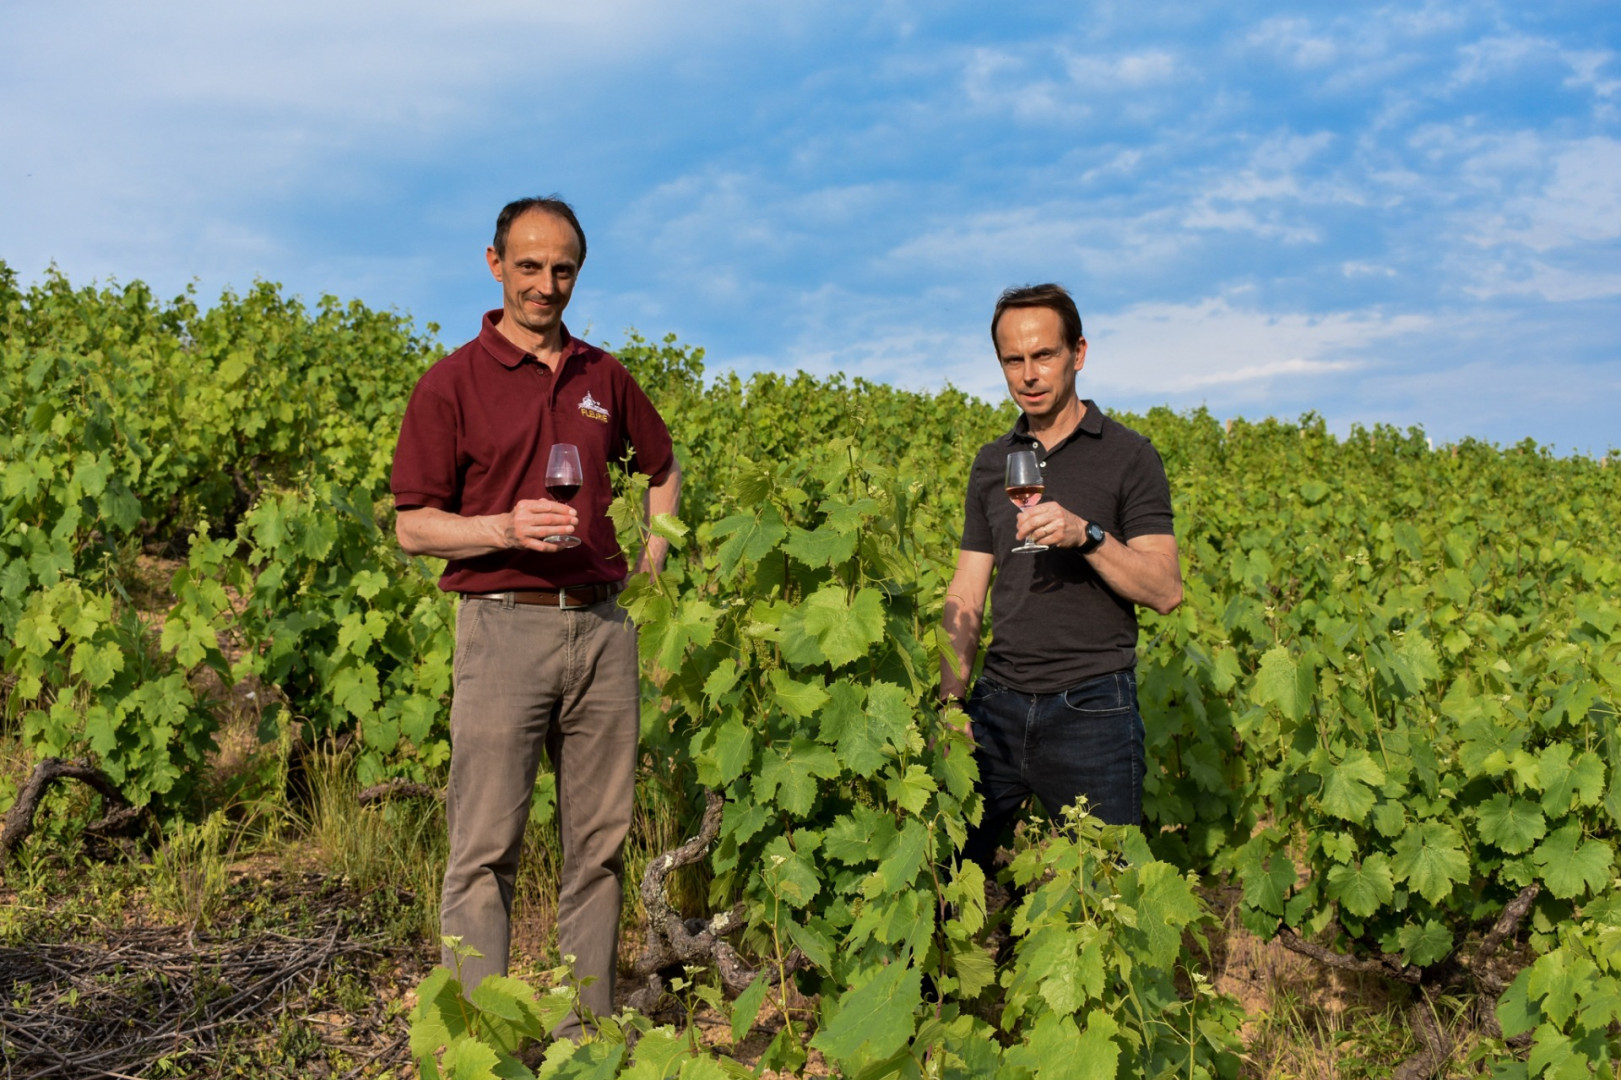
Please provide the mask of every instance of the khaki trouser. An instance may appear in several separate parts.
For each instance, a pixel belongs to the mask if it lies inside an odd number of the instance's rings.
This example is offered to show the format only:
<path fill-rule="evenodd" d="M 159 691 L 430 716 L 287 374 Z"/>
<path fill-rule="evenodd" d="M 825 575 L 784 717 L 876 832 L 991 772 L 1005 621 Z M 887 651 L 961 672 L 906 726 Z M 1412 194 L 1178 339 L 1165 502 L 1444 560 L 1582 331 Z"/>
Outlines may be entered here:
<path fill-rule="evenodd" d="M 510 944 L 510 915 L 516 873 L 542 746 L 556 767 L 562 866 L 557 918 L 558 952 L 575 956 L 578 977 L 595 977 L 581 997 L 594 1014 L 612 1013 L 623 871 L 622 849 L 632 816 L 639 721 L 639 688 L 635 629 L 615 599 L 572 610 L 513 604 L 510 600 L 464 599 L 458 609 L 451 730 L 452 756 L 446 803 L 450 850 L 443 886 L 440 928 L 483 953 L 462 963 L 464 992 L 470 993 L 487 974 L 507 972 Z M 579 1021 L 571 1016 L 558 1033 L 578 1037 Z"/>

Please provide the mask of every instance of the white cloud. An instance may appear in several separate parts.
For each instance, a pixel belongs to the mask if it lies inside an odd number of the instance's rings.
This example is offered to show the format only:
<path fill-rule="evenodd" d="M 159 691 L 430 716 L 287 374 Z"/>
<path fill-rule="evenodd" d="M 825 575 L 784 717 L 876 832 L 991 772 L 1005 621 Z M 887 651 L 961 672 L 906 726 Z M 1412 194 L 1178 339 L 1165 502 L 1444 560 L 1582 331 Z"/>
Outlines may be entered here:
<path fill-rule="evenodd" d="M 1280 314 L 1238 307 L 1223 296 L 1194 303 L 1146 303 L 1094 317 L 1085 377 L 1113 393 L 1173 397 L 1218 387 L 1230 394 L 1245 388 L 1252 394 L 1279 380 L 1309 378 L 1351 370 L 1366 363 L 1368 350 L 1385 341 L 1434 329 L 1432 317 L 1360 311 L 1324 314 Z"/>
<path fill-rule="evenodd" d="M 1178 76 L 1187 74 L 1190 69 L 1179 63 L 1176 56 L 1166 50 L 1152 50 L 1114 57 L 1085 54 L 1067 56 L 1064 65 L 1072 81 L 1082 88 L 1115 91 L 1123 89 L 1137 89 L 1176 81 Z"/>
<path fill-rule="evenodd" d="M 808 334 L 794 342 L 782 353 L 771 357 L 743 358 L 745 365 L 767 367 L 778 370 L 797 369 L 820 375 L 844 374 L 915 390 L 938 389 L 949 383 L 988 400 L 997 400 L 1002 391 L 988 340 L 970 342 L 962 336 L 930 327 L 906 326 L 829 344 Z"/>
<path fill-rule="evenodd" d="M 1540 253 L 1576 244 L 1609 241 L 1621 236 L 1621 141 L 1606 137 L 1593 137 L 1566 146 L 1552 155 L 1552 177 L 1540 192 L 1508 200 L 1476 239 L 1483 244 L 1518 243 Z"/>
<path fill-rule="evenodd" d="M 1109 154 L 1103 161 L 1084 170 L 1080 178 L 1083 183 L 1091 183 L 1105 178 L 1130 176 L 1138 172 L 1144 160 L 1144 151 L 1137 149 L 1126 149 Z"/>
<path fill-rule="evenodd" d="M 666 43 L 690 21 L 655 0 L 610 0 L 588 5 L 491 0 L 475 5 L 448 5 L 409 0 L 383 6 L 298 0 L 244 6 L 191 1 L 139 6 L 105 1 L 76 5 L 73 16 L 13 9 L 3 20 L 12 44 L 8 82 L 50 85 L 52 99 L 84 121 L 157 105 L 197 105 L 234 110 L 287 109 L 352 123 L 428 124 L 459 112 L 458 94 L 469 87 L 493 85 L 530 98 L 539 111 L 560 106 L 554 95 L 572 75 L 604 62 L 604 48 L 615 63 Z M 63 58 L 70 56 L 76 78 L 52 78 Z M 528 41 L 533 52 L 513 46 Z"/>
<path fill-rule="evenodd" d="M 1477 279 L 1464 290 L 1469 294 L 1483 300 L 1503 296 L 1521 296 L 1538 298 L 1555 303 L 1595 300 L 1621 295 L 1621 274 L 1589 269 L 1576 270 L 1534 259 L 1515 264 L 1491 263 L 1476 268 Z"/>
<path fill-rule="evenodd" d="M 1241 43 L 1247 51 L 1271 57 L 1307 77 L 1297 91 L 1331 100 L 1371 91 L 1384 96 L 1401 87 L 1419 86 L 1429 81 L 1438 52 L 1477 15 L 1462 4 L 1430 4 L 1418 9 L 1395 5 L 1371 10 L 1357 9 L 1347 14 L 1316 20 L 1290 14 L 1267 19 L 1250 28 Z"/>
<path fill-rule="evenodd" d="M 1606 50 L 1577 50 L 1564 53 L 1564 58 L 1573 70 L 1573 75 L 1565 81 L 1566 86 L 1589 89 L 1596 97 L 1608 100 L 1621 95 L 1621 77 L 1602 73 L 1602 69 L 1613 66 L 1616 60 L 1616 53 Z"/>
<path fill-rule="evenodd" d="M 1193 196 L 1181 223 L 1189 228 L 1248 232 L 1290 243 L 1307 243 L 1319 240 L 1321 233 L 1301 215 L 1302 206 L 1361 200 L 1340 184 L 1301 180 L 1300 170 L 1336 140 L 1332 134 L 1323 131 L 1309 136 L 1283 135 L 1262 141 L 1250 154 L 1247 165 L 1229 170 L 1213 170 L 1215 178 Z"/>
<path fill-rule="evenodd" d="M 1431 38 L 1444 32 L 1461 29 L 1467 24 L 1466 13 L 1473 14 L 1473 6 L 1467 3 L 1446 4 L 1432 0 L 1420 6 L 1410 8 L 1404 5 L 1383 9 L 1379 14 L 1396 33 L 1407 38 Z"/>
<path fill-rule="evenodd" d="M 1297 17 L 1275 17 L 1261 22 L 1247 36 L 1247 43 L 1253 47 L 1275 54 L 1296 66 L 1306 68 L 1319 68 L 1333 63 L 1340 55 L 1340 49 L 1330 37 L 1314 33 L 1308 20 Z"/>
<path fill-rule="evenodd" d="M 1454 88 L 1490 80 L 1516 68 L 1533 58 L 1548 58 L 1557 54 L 1553 43 L 1539 37 L 1521 34 L 1488 37 L 1465 45 L 1459 49 L 1460 61 L 1451 76 L 1450 87 Z"/>
<path fill-rule="evenodd" d="M 1148 303 L 1086 315 L 1090 353 L 1081 377 L 1084 394 L 1108 398 L 1189 403 L 1214 395 L 1233 403 L 1263 401 L 1280 386 L 1308 387 L 1368 365 L 1375 352 L 1395 341 L 1444 329 L 1431 317 L 1351 310 L 1327 315 L 1275 314 L 1239 306 L 1225 296 L 1194 303 Z M 746 367 L 801 368 L 822 374 L 843 371 L 911 387 L 938 387 L 948 383 L 993 402 L 1001 400 L 1006 390 L 983 326 L 944 328 L 899 318 L 893 304 L 834 289 L 797 299 L 799 333 L 774 357 L 733 358 Z M 944 297 L 922 309 L 959 315 Z"/>
<path fill-rule="evenodd" d="M 657 257 L 667 272 L 709 274 L 720 266 L 803 257 L 807 251 L 839 244 L 833 239 L 891 212 L 904 204 L 909 191 L 901 184 L 871 183 L 795 188 L 776 179 L 741 170 L 707 168 L 658 184 L 625 210 L 610 228 L 628 244 Z M 827 263 L 824 273 L 836 268 Z"/>
<path fill-rule="evenodd" d="M 1175 52 L 1165 49 L 1097 53 L 1094 49 L 1079 50 L 1062 38 L 1002 48 L 979 47 L 968 51 L 962 62 L 961 89 L 966 103 L 982 113 L 1008 115 L 1021 122 L 1075 124 L 1098 117 L 1107 101 L 1107 115 L 1113 123 L 1125 119 L 1144 124 L 1163 110 L 1163 102 L 1144 96 L 1147 91 L 1169 88 L 1198 76 L 1197 65 L 1181 60 Z M 1061 69 L 1065 78 L 1054 77 L 1054 69 Z M 949 102 L 946 107 L 957 108 L 960 102 Z"/>
<path fill-rule="evenodd" d="M 932 281 L 943 267 L 964 267 L 977 278 L 1023 280 L 1044 274 L 1073 280 L 1073 276 L 1137 271 L 1171 260 L 1186 244 L 1176 227 L 1176 209 L 1155 207 L 1146 212 L 1126 209 L 1107 203 L 1065 202 L 974 213 L 944 222 L 926 222 L 918 232 L 893 246 L 882 257 L 882 264 L 895 273 L 925 273 Z"/>
<path fill-rule="evenodd" d="M 1022 74 L 1029 65 L 1024 58 L 1004 50 L 975 48 L 965 61 L 962 79 L 962 90 L 968 104 L 982 111 L 1009 114 L 1022 121 L 1080 118 L 1091 112 L 1087 105 L 1075 99 L 1072 88 L 1050 78 L 1027 79 Z"/>
<path fill-rule="evenodd" d="M 1393 267 L 1357 260 L 1351 260 L 1342 263 L 1340 268 L 1343 275 L 1348 278 L 1368 277 L 1387 278 L 1393 278 L 1397 276 L 1397 272 Z"/>
<path fill-rule="evenodd" d="M 494 129 L 486 161 L 466 163 L 470 178 L 507 172 L 559 134 L 559 117 L 577 118 L 595 94 L 611 93 L 616 72 L 700 40 L 721 45 L 759 24 L 734 14 L 731 0 L 707 7 L 702 18 L 650 0 L 612 0 L 590 5 L 499 0 L 457 6 L 409 0 L 389 5 L 296 0 L 243 6 L 184 0 L 154 6 L 94 1 L 70 6 L 3 5 L 0 20 L 0 204 L 20 210 L 0 216 L 0 256 L 28 275 L 57 260 L 78 280 L 97 275 L 138 276 L 168 288 L 199 276 L 213 287 L 262 275 L 286 279 L 316 266 L 288 218 L 374 202 L 424 184 L 420 175 L 455 167 L 443 146 L 470 131 Z M 424 205 L 407 227 L 419 230 L 440 208 Z M 351 289 L 358 282 L 319 281 L 317 289 Z M 455 200 L 442 186 L 430 199 Z"/>

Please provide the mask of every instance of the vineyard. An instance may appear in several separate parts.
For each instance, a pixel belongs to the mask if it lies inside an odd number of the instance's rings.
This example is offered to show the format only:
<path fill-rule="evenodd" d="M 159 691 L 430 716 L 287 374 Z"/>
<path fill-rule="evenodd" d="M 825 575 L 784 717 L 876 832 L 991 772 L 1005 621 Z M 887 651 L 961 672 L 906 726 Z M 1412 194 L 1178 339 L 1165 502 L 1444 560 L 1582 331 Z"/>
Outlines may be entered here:
<path fill-rule="evenodd" d="M 800 1074 L 812 1061 L 847 1077 L 1232 1077 L 1262 1075 L 1244 1035 L 1251 1017 L 1209 980 L 1213 896 L 1232 893 L 1243 928 L 1328 968 L 1379 980 L 1400 1008 L 1412 1052 L 1365 1075 L 1566 1078 L 1613 1074 L 1621 1054 L 1621 530 L 1621 467 L 1468 441 L 1432 449 L 1421 432 L 1377 427 L 1334 437 L 1319 418 L 1225 424 L 1203 412 L 1118 417 L 1153 439 L 1171 478 L 1187 599 L 1168 617 L 1143 611 L 1138 671 L 1149 754 L 1144 830 L 1111 828 L 1079 814 L 1022 828 L 998 883 L 955 856 L 977 807 L 971 746 L 936 704 L 944 591 L 954 566 L 968 465 L 1015 414 L 952 390 L 919 394 L 845 377 L 704 375 L 701 349 L 632 336 L 616 350 L 667 418 L 686 477 L 679 518 L 654 523 L 676 549 L 663 576 L 635 578 L 621 599 L 641 629 L 644 821 L 627 894 L 664 852 L 706 827 L 702 843 L 627 914 L 644 925 L 633 1009 L 599 1019 L 601 1038 L 522 1051 L 570 1007 L 569 980 L 487 982 L 466 1005 L 447 970 L 421 983 L 409 1042 L 420 1075 L 681 1078 Z M 223 698 L 252 687 L 249 731 L 282 759 L 338 746 L 356 785 L 443 786 L 455 611 L 435 586 L 440 564 L 401 554 L 386 483 L 398 424 L 414 380 L 443 350 L 404 318 L 325 298 L 311 309 L 266 284 L 201 309 L 189 295 L 163 303 L 141 285 L 76 289 L 57 276 L 25 290 L 0 263 L 0 729 L 18 766 L 0 781 L 9 887 L 53 851 L 145 821 L 112 855 L 188 843 L 222 816 L 216 779 Z M 769 1013 L 775 1034 L 747 1067 L 668 1020 L 672 1002 L 701 1003 L 741 1038 Z M 79 761 L 107 787 L 25 785 L 38 763 Z M 640 546 L 642 488 L 628 476 L 613 512 L 624 545 Z M 153 559 L 173 564 L 158 611 L 147 601 Z M 550 814 L 550 777 L 542 777 L 535 818 Z"/>

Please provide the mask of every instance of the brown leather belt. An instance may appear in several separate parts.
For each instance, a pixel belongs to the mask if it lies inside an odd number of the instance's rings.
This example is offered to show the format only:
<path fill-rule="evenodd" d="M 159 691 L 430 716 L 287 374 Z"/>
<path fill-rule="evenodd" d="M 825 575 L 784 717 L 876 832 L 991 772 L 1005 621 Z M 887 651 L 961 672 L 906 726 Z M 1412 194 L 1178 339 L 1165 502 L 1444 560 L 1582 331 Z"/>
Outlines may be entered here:
<path fill-rule="evenodd" d="M 503 601 L 519 605 L 555 607 L 567 609 L 586 607 L 608 600 L 622 590 L 622 582 L 572 586 L 559 589 L 531 589 L 489 593 L 465 593 L 466 599 Z"/>

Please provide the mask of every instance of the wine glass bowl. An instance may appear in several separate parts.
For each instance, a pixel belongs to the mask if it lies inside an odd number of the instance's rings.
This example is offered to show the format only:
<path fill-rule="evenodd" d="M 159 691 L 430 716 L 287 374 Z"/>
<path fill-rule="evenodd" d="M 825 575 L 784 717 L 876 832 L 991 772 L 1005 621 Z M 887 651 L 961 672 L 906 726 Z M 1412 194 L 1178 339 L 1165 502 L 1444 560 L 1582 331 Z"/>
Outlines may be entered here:
<path fill-rule="evenodd" d="M 551 446 L 545 477 L 545 483 L 548 493 L 554 501 L 567 504 L 577 493 L 583 480 L 583 471 L 577 446 L 560 442 Z M 583 542 L 577 537 L 569 533 L 542 537 L 543 541 L 565 548 L 575 547 Z"/>
<path fill-rule="evenodd" d="M 1011 452 L 1007 459 L 1005 479 L 1005 490 L 1019 513 L 1040 502 L 1044 492 L 1044 478 L 1036 454 L 1028 449 Z M 1027 540 L 1022 544 L 1011 549 L 1011 553 L 1033 553 L 1048 550 L 1048 546 Z"/>

